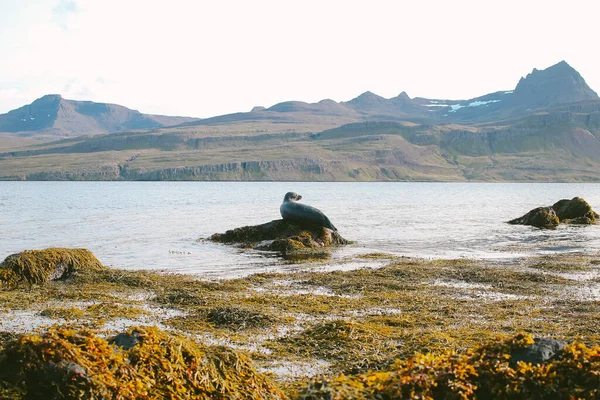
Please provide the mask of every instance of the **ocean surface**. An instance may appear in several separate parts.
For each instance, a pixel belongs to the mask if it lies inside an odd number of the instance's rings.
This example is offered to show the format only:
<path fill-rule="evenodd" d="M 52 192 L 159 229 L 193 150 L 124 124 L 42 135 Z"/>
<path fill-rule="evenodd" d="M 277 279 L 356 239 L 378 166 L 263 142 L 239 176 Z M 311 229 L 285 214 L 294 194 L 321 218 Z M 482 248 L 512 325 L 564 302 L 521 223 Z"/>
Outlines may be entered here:
<path fill-rule="evenodd" d="M 580 196 L 587 200 L 596 211 L 600 210 L 600 184 L 577 183 L 377 183 L 206 182 L 0 182 L 0 260 L 11 254 L 25 250 L 52 247 L 81 247 L 89 249 L 106 265 L 127 269 L 152 269 L 205 275 L 209 277 L 233 277 L 259 272 L 298 268 L 267 252 L 240 249 L 203 240 L 215 233 L 238 227 L 263 223 L 280 218 L 279 207 L 286 191 L 295 191 L 303 196 L 302 202 L 320 208 L 337 227 L 342 236 L 357 243 L 333 252 L 332 258 L 324 264 L 351 265 L 356 255 L 374 252 L 428 258 L 449 258 L 512 259 L 526 256 L 567 252 L 600 253 L 600 226 L 562 226 L 552 231 L 505 224 L 507 220 L 518 217 L 535 207 L 552 204 L 560 199 Z"/>

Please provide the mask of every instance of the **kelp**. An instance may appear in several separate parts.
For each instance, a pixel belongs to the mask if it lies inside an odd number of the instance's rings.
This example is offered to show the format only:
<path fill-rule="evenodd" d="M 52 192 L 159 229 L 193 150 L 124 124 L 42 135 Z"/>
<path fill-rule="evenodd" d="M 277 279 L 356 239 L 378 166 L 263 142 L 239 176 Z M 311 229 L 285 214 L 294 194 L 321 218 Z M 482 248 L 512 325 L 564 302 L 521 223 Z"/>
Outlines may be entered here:
<path fill-rule="evenodd" d="M 0 265 L 0 284 L 10 288 L 17 287 L 23 283 L 30 285 L 37 285 L 42 284 L 50 280 L 66 279 L 76 272 L 86 269 L 100 270 L 105 268 L 99 260 L 87 249 L 48 248 L 43 250 L 28 250 L 8 256 Z"/>
<path fill-rule="evenodd" d="M 536 364 L 513 360 L 515 352 L 535 343 L 531 335 L 522 333 L 508 339 L 492 341 L 461 353 L 449 352 L 438 355 L 432 353 L 424 354 L 419 353 L 404 360 L 397 360 L 389 369 L 356 375 L 342 375 L 335 377 L 315 380 L 302 390 L 298 399 L 436 399 L 576 399 L 596 399 L 600 394 L 600 346 L 588 347 L 580 342 L 573 342 L 547 362 Z"/>
<path fill-rule="evenodd" d="M 270 379 L 256 371 L 251 360 L 245 354 L 220 346 L 205 346 L 189 339 L 151 327 L 132 328 L 125 334 L 135 337 L 134 345 L 126 349 L 88 330 L 55 326 L 40 334 L 28 334 L 8 343 L 0 353 L 0 394 L 6 399 L 38 398 L 57 399 L 86 399 L 91 398 L 134 399 L 278 399 L 286 397 Z"/>

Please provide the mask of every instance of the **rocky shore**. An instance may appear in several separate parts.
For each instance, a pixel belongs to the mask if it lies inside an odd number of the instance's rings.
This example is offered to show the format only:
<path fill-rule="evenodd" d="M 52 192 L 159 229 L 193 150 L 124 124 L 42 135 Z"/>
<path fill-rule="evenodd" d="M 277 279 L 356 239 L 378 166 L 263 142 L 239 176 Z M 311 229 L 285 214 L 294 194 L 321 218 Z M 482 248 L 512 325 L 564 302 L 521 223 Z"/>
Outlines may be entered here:
<path fill-rule="evenodd" d="M 257 274 L 241 279 L 206 281 L 193 276 L 107 268 L 84 250 L 50 249 L 11 256 L 0 266 L 0 398 L 21 399 L 44 393 L 51 398 L 190 398 L 287 398 L 312 399 L 429 397 L 444 398 L 527 398 L 535 392 L 537 398 L 564 398 L 565 392 L 584 399 L 598 396 L 600 362 L 597 323 L 600 312 L 600 255 L 570 255 L 525 259 L 511 265 L 469 260 L 429 260 L 398 258 L 383 254 L 365 254 L 359 258 L 381 261 L 385 267 L 319 273 L 312 268 L 300 272 Z M 530 360 L 522 356 L 550 340 L 550 357 Z M 40 269 L 40 260 L 54 261 L 52 269 Z"/>

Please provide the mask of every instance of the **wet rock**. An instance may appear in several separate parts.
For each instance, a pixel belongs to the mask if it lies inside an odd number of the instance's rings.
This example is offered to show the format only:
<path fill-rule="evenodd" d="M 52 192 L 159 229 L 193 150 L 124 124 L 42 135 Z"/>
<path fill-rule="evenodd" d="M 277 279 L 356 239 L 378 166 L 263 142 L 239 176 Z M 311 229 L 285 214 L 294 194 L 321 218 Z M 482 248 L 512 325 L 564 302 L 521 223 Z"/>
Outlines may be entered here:
<path fill-rule="evenodd" d="M 27 385 L 31 387 L 27 398 L 50 399 L 62 399 L 66 398 L 60 393 L 69 393 L 69 387 L 81 389 L 90 381 L 85 369 L 77 363 L 63 360 L 58 362 L 50 361 L 31 373 L 25 381 Z"/>
<path fill-rule="evenodd" d="M 524 348 L 516 350 L 511 353 L 511 362 L 515 365 L 519 361 L 535 364 L 539 364 L 547 361 L 553 358 L 561 351 L 565 348 L 566 344 L 564 341 L 547 338 L 534 338 L 534 343 Z"/>
<path fill-rule="evenodd" d="M 579 197 L 575 197 L 571 200 L 565 199 L 561 200 L 555 203 L 552 207 L 556 213 L 561 222 L 561 223 L 578 224 L 594 224 L 600 217 L 585 200 Z"/>
<path fill-rule="evenodd" d="M 235 244 L 260 250 L 277 251 L 285 255 L 303 253 L 310 249 L 310 254 L 320 250 L 351 243 L 345 239 L 337 232 L 318 226 L 305 225 L 287 220 L 279 219 L 264 224 L 253 226 L 247 226 L 212 235 L 209 240 L 222 243 Z"/>
<path fill-rule="evenodd" d="M 570 224 L 584 224 L 588 225 L 597 223 L 600 217 L 585 200 L 579 197 L 575 197 L 570 200 L 566 199 L 560 200 L 550 207 L 539 207 L 530 211 L 522 217 L 508 221 L 509 224 L 531 225 L 540 228 L 553 229 L 561 223 Z"/>
<path fill-rule="evenodd" d="M 530 211 L 526 214 L 519 218 L 514 219 L 507 222 L 510 224 L 529 225 L 539 228 L 554 229 L 561 223 L 556 213 L 552 207 L 539 207 Z"/>
<path fill-rule="evenodd" d="M 114 344 L 119 347 L 123 348 L 124 350 L 128 350 L 132 348 L 138 344 L 142 342 L 142 338 L 139 332 L 134 330 L 134 331 L 130 333 L 124 332 L 125 333 L 120 333 L 114 337 L 109 340 L 109 343 Z"/>

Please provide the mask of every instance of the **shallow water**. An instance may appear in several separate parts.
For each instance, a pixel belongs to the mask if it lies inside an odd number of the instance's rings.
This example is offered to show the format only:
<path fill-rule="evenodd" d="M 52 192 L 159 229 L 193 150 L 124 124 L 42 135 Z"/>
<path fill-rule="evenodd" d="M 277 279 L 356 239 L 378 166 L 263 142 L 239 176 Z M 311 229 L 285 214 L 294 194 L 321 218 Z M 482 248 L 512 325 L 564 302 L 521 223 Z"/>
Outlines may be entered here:
<path fill-rule="evenodd" d="M 52 246 L 89 248 L 104 264 L 127 269 L 164 269 L 176 272 L 197 273 L 220 277 L 237 276 L 257 272 L 296 268 L 267 253 L 238 249 L 201 240 L 215 233 L 242 226 L 262 223 L 279 218 L 279 206 L 286 191 L 295 191 L 303 195 L 302 201 L 324 211 L 347 239 L 354 240 L 357 244 L 334 252 L 332 263 L 363 252 L 385 252 L 398 255 L 443 258 L 509 258 L 569 251 L 600 252 L 600 226 L 562 226 L 552 232 L 504 223 L 540 205 L 550 205 L 562 198 L 583 197 L 598 211 L 600 207 L 600 184 L 416 183 L 166 182 L 0 182 L 0 260 L 9 255 L 27 249 L 38 249 Z"/>

